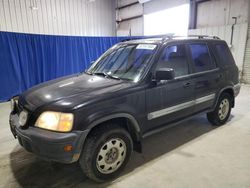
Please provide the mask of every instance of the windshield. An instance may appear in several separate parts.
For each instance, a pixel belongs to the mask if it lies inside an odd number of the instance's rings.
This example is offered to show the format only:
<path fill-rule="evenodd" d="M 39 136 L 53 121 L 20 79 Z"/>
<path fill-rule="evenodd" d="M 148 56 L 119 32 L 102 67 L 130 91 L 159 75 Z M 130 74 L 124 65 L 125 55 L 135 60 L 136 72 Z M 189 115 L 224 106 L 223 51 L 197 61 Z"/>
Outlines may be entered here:
<path fill-rule="evenodd" d="M 137 82 L 140 78 L 142 74 L 147 66 L 150 59 L 156 48 L 156 44 L 133 44 L 131 45 L 121 45 L 117 47 L 113 48 L 106 53 L 89 68 L 88 73 L 93 74 L 105 76 L 112 78 L 117 79 L 127 80 Z"/>

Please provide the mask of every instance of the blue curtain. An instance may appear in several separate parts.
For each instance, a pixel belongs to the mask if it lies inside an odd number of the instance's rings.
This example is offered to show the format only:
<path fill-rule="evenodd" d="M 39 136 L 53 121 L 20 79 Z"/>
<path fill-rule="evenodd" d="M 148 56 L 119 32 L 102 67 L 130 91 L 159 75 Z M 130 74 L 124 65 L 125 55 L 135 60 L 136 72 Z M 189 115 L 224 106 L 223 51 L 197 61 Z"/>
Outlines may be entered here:
<path fill-rule="evenodd" d="M 92 37 L 58 36 L 27 34 L 4 32 L 0 32 L 0 102 L 8 100 L 12 97 L 21 93 L 31 87 L 42 82 L 50 80 L 59 77 L 79 72 L 84 70 L 89 67 L 90 62 L 97 59 L 103 52 L 113 45 L 129 37 Z"/>

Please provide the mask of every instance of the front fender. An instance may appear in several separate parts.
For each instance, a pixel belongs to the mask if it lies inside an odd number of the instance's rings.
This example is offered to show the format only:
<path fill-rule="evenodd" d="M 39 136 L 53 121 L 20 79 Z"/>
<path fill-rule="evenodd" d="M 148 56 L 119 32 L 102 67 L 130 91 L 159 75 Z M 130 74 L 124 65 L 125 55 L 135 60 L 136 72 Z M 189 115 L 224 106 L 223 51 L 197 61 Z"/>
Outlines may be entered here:
<path fill-rule="evenodd" d="M 88 125 L 88 129 L 91 129 L 96 126 L 100 124 L 109 120 L 111 120 L 117 118 L 125 118 L 129 120 L 132 124 L 132 125 L 138 134 L 139 133 L 141 132 L 140 127 L 138 122 L 131 114 L 125 113 L 114 113 L 116 114 L 112 114 L 107 116 L 96 118 L 95 119 L 93 122 Z"/>

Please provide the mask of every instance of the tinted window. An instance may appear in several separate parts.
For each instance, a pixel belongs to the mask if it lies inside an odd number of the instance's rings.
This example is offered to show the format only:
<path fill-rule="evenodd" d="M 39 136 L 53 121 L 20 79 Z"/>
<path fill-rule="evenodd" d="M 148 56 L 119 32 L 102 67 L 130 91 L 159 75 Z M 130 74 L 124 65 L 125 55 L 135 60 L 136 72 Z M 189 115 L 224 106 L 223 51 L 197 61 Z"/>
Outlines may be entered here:
<path fill-rule="evenodd" d="M 218 56 L 221 63 L 223 63 L 223 65 L 230 65 L 234 64 L 234 61 L 231 53 L 229 49 L 226 44 L 216 44 L 215 46 L 216 52 Z"/>
<path fill-rule="evenodd" d="M 155 50 L 157 46 L 154 44 L 133 44 L 135 45 L 118 46 L 117 48 L 111 49 L 110 53 L 107 54 L 102 57 L 99 61 L 95 63 L 89 68 L 88 72 L 94 74 L 98 74 L 103 73 L 103 75 L 107 75 L 118 78 L 137 82 L 145 69 L 148 65 L 148 63 Z"/>
<path fill-rule="evenodd" d="M 191 44 L 190 47 L 192 59 L 194 64 L 195 72 L 200 72 L 210 70 L 215 68 L 215 64 L 214 63 L 211 59 L 209 52 L 209 50 L 206 44 Z"/>
<path fill-rule="evenodd" d="M 163 50 L 163 51 L 160 57 L 159 61 L 157 65 L 157 69 L 162 68 L 170 68 L 174 69 L 176 77 L 186 75 L 188 74 L 188 65 L 186 55 L 185 45 L 175 45 L 167 47 Z"/>

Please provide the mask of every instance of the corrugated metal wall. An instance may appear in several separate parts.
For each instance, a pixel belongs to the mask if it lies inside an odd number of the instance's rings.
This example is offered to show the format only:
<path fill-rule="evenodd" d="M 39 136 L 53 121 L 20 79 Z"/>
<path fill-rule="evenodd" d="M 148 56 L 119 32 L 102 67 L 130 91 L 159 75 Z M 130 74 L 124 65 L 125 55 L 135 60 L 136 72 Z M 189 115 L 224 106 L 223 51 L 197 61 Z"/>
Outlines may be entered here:
<path fill-rule="evenodd" d="M 0 31 L 6 31 L 28 33 L 46 34 L 55 35 L 74 35 L 97 36 L 110 36 L 115 34 L 115 0 L 0 0 Z"/>
<path fill-rule="evenodd" d="M 226 25 L 230 25 L 234 23 L 234 21 L 231 17 L 237 17 L 237 23 L 246 23 L 248 19 L 248 12 L 249 12 L 248 8 L 249 0 L 213 0 L 201 3 L 198 4 L 197 19 L 197 28 L 205 28 L 209 27 Z"/>
<path fill-rule="evenodd" d="M 250 20 L 249 18 L 248 25 L 248 29 L 247 42 L 245 52 L 245 54 L 243 68 L 242 81 L 246 83 L 250 84 Z M 249 4 L 249 8 L 250 10 L 250 6 Z M 250 15 L 250 12 L 249 13 Z"/>
<path fill-rule="evenodd" d="M 143 5 L 138 2 L 138 0 L 117 0 L 116 20 L 118 21 L 117 24 L 117 36 L 130 36 L 128 35 L 135 36 L 139 36 L 143 35 Z"/>
<path fill-rule="evenodd" d="M 171 0 L 151 0 L 151 1 L 144 3 L 144 14 L 148 14 L 153 13 L 167 9 L 182 5 L 188 3 L 189 3 L 190 0 L 173 0 L 175 1 Z"/>
<path fill-rule="evenodd" d="M 246 23 L 242 24 L 239 24 L 235 25 L 234 35 L 233 39 L 233 43 L 231 47 L 231 50 L 234 57 L 237 65 L 241 73 L 243 68 L 244 53 L 246 44 L 247 36 L 247 32 L 248 24 Z M 189 30 L 189 34 L 192 35 L 206 35 L 217 36 L 226 41 L 227 41 L 228 45 L 230 45 L 231 33 L 231 25 L 227 25 L 229 26 L 222 26 L 205 28 L 199 29 Z"/>

